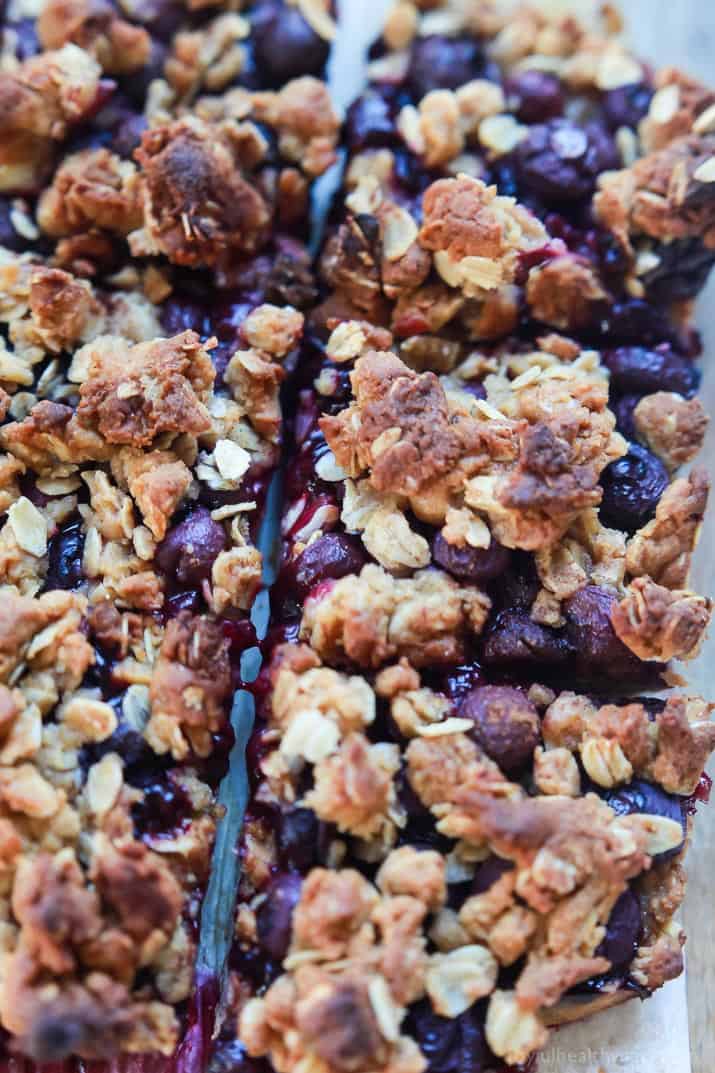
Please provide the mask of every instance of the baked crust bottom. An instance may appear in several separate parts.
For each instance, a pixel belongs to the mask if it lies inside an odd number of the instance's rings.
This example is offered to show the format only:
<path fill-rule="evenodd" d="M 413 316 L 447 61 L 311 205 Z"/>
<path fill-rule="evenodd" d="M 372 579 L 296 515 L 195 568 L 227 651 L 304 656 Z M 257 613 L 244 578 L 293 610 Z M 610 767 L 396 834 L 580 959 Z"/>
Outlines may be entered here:
<path fill-rule="evenodd" d="M 634 998 L 640 997 L 637 992 L 625 989 L 594 996 L 569 996 L 563 1000 L 555 1007 L 547 1012 L 542 1018 L 547 1027 L 557 1027 L 572 1024 L 593 1018 L 599 1014 L 622 1005 Z"/>

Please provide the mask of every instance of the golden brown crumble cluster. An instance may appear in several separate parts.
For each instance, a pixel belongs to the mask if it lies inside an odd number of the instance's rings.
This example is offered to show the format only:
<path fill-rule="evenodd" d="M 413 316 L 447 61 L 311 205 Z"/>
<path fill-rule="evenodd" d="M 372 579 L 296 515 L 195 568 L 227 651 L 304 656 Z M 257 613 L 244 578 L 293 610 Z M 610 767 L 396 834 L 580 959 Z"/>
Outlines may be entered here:
<path fill-rule="evenodd" d="M 589 583 L 602 584 L 621 599 L 612 617 L 617 636 L 642 659 L 663 661 L 696 656 L 709 621 L 711 602 L 687 589 L 690 566 L 707 502 L 708 478 L 702 469 L 674 479 L 660 500 L 655 518 L 631 536 L 605 527 L 598 517 L 603 469 L 626 452 L 626 442 L 615 430 L 615 416 L 608 406 L 608 375 L 596 352 L 583 351 L 555 336 L 542 340 L 542 351 L 501 355 L 486 361 L 486 400 L 475 399 L 463 387 L 475 368 L 474 354 L 442 376 L 410 367 L 414 350 L 370 351 L 357 323 L 344 322 L 335 328 L 327 352 L 347 346 L 351 356 L 359 353 L 350 376 L 355 400 L 342 412 L 320 419 L 323 431 L 345 485 L 342 520 L 348 531 L 360 533 L 366 548 L 384 570 L 369 566 L 360 578 L 350 576 L 305 605 L 303 633 L 323 656 L 376 666 L 397 652 L 425 664 L 443 650 L 441 617 L 452 603 L 440 597 L 438 614 L 423 614 L 431 635 L 419 640 L 425 654 L 416 657 L 399 638 L 385 606 L 385 585 L 403 589 L 399 623 L 410 617 L 405 599 L 418 599 L 418 588 L 458 586 L 438 573 L 404 577 L 431 563 L 428 541 L 410 526 L 409 515 L 440 529 L 444 539 L 455 548 L 487 548 L 493 539 L 506 547 L 533 552 L 542 589 L 532 609 L 532 618 L 547 625 L 563 625 L 561 603 Z M 672 468 L 693 458 L 702 443 L 707 423 L 700 401 L 661 391 L 644 397 L 636 409 L 635 423 L 648 444 Z M 454 648 L 441 662 L 459 654 L 459 618 L 449 625 Z M 478 634 L 484 616 L 468 624 Z M 425 645 L 438 645 L 426 654 Z"/>
<path fill-rule="evenodd" d="M 69 43 L 79 46 L 95 58 L 104 72 L 108 74 L 124 74 L 133 72 L 142 67 L 149 59 L 151 48 L 151 38 L 146 30 L 123 19 L 114 7 L 104 0 L 47 0 L 37 18 L 36 29 L 40 43 L 45 50 L 58 49 Z"/>
<path fill-rule="evenodd" d="M 207 98 L 189 112 L 184 105 L 162 110 L 145 134 L 131 161 L 108 149 L 85 149 L 67 157 L 56 170 L 51 184 L 41 193 L 37 221 L 44 232 L 53 237 L 85 235 L 127 237 L 133 256 L 164 256 L 174 265 L 211 266 L 254 251 L 268 242 L 276 219 L 289 223 L 303 219 L 308 209 L 309 181 L 332 164 L 338 123 L 324 84 L 308 77 L 289 84 L 280 94 L 252 94 L 242 90 L 229 91 L 229 99 Z M 265 170 L 270 146 L 256 123 L 273 127 L 287 163 L 280 172 Z"/>
<path fill-rule="evenodd" d="M 233 249 L 248 253 L 253 252 L 264 241 L 271 217 L 267 206 L 258 192 L 240 176 L 238 156 L 214 128 L 191 116 L 147 132 L 137 153 L 143 176 L 145 230 L 131 236 L 130 247 L 136 256 L 162 252 L 172 263 L 193 266 L 214 263 L 224 250 Z"/>
<path fill-rule="evenodd" d="M 75 44 L 67 43 L 60 48 L 41 53 L 27 60 L 15 70 L 0 72 L 0 192 L 32 190 L 42 182 L 51 168 L 55 149 L 67 136 L 71 128 L 85 117 L 96 103 L 102 69 L 93 56 Z"/>
<path fill-rule="evenodd" d="M 327 593 L 306 600 L 300 634 L 323 659 L 339 663 L 347 661 L 363 667 L 378 667 L 391 659 L 404 656 L 418 666 L 447 663 L 459 663 L 464 653 L 464 639 L 467 634 L 479 634 L 485 624 L 491 605 L 489 598 L 476 587 L 461 585 L 447 574 L 440 571 L 427 570 L 408 578 L 396 579 L 380 566 L 369 564 L 357 575 L 351 575 L 336 582 Z"/>
<path fill-rule="evenodd" d="M 671 793 L 692 794 L 715 741 L 710 705 L 693 697 L 671 696 L 654 719 L 642 703 L 601 706 L 576 693 L 529 693 L 538 703 L 515 690 L 496 691 L 491 732 L 512 735 L 527 706 L 538 712 L 532 794 L 511 779 L 476 741 L 472 720 L 458 716 L 444 696 L 421 684 L 420 674 L 404 656 L 369 680 L 325 666 L 308 646 L 286 645 L 274 651 L 266 742 L 272 747 L 262 761 L 261 802 L 283 808 L 299 806 L 336 825 L 332 869 L 314 867 L 303 879 L 282 974 L 262 996 L 242 1001 L 238 1030 L 251 1055 L 268 1055 L 277 1071 L 287 1073 L 302 1061 L 319 1062 L 329 1070 L 425 1070 L 426 1061 L 403 1024 L 409 1005 L 426 998 L 440 1017 L 457 1018 L 479 999 L 487 998 L 486 1037 L 493 1052 L 510 1064 L 524 1061 L 547 1040 L 547 1026 L 567 1015 L 563 995 L 577 984 L 609 970 L 610 962 L 599 950 L 612 909 L 623 892 L 634 885 L 645 907 L 643 932 L 631 972 L 644 987 L 658 987 L 682 969 L 682 933 L 671 921 L 685 890 L 679 858 L 658 856 L 684 845 L 681 822 L 645 814 L 620 815 L 594 792 L 583 792 L 579 763 L 598 792 L 612 791 L 641 776 Z M 437 831 L 455 841 L 449 853 L 397 843 L 407 822 L 400 785 L 405 778 L 421 806 L 431 812 Z M 495 857 L 502 863 L 489 887 L 465 897 L 460 906 L 447 905 L 447 883 L 470 881 L 480 863 Z M 403 744 L 375 742 L 370 730 L 380 704 L 388 702 Z M 239 914 L 239 935 L 255 937 L 255 912 L 263 901 L 259 894 Z M 358 858 L 379 866 L 372 884 L 344 860 L 349 845 Z M 250 853 L 244 858 L 248 883 L 262 887 L 263 863 Z M 497 987 L 498 970 L 524 960 L 513 987 Z"/>
<path fill-rule="evenodd" d="M 595 213 L 618 237 L 626 251 L 632 254 L 648 251 L 653 240 L 666 241 L 695 238 L 711 250 L 715 244 L 715 206 L 712 195 L 715 166 L 715 93 L 675 68 L 667 67 L 658 72 L 655 79 L 655 91 L 648 113 L 639 128 L 643 155 L 628 168 L 603 178 L 594 202 Z"/>
<path fill-rule="evenodd" d="M 647 240 L 671 241 L 681 239 L 695 238 L 709 249 L 715 248 L 715 200 L 702 188 L 711 186 L 715 172 L 715 138 L 709 133 L 705 135 L 691 134 L 668 143 L 665 147 L 640 159 L 630 168 L 605 177 L 594 200 L 594 207 L 598 217 L 618 238 L 627 252 L 632 255 L 640 247 L 647 248 Z M 712 121 L 715 131 L 715 117 Z"/>
<path fill-rule="evenodd" d="M 347 171 L 347 218 L 326 245 L 321 264 L 323 277 L 333 292 L 320 309 L 319 320 L 366 318 L 389 327 L 400 338 L 437 334 L 447 327 L 458 330 L 462 338 L 478 343 L 501 339 L 517 328 L 522 304 L 534 320 L 562 332 L 578 332 L 589 324 L 614 301 L 596 264 L 567 248 L 561 239 L 551 237 L 536 217 L 512 198 L 498 195 L 495 187 L 465 173 L 433 183 L 424 194 L 421 220 L 394 200 L 378 160 L 362 163 L 358 154 Z M 636 298 L 646 294 L 641 278 L 657 272 L 663 255 L 652 244 L 696 239 L 711 247 L 715 145 L 712 136 L 689 136 L 637 161 L 630 169 L 604 174 L 593 202 L 596 215 L 616 237 L 629 261 L 626 289 Z"/>
<path fill-rule="evenodd" d="M 545 258 L 560 254 L 546 269 L 531 268 L 525 297 L 533 307 L 534 315 L 557 328 L 575 328 L 585 306 L 590 309 L 604 297 L 597 277 L 587 263 L 567 252 L 560 240 L 551 240 L 540 220 L 513 198 L 498 195 L 496 188 L 466 174 L 432 183 L 424 195 L 422 221 L 395 201 L 370 171 L 362 175 L 353 163 L 347 174 L 348 187 L 354 187 L 345 200 L 350 215 L 326 245 L 321 264 L 324 278 L 335 293 L 323 304 L 320 318 L 363 319 L 386 325 L 400 338 L 435 334 L 450 324 L 471 340 L 487 340 L 505 336 L 517 325 L 519 296 L 523 291 L 521 264 L 525 256 L 543 250 Z M 554 291 L 579 291 L 579 302 L 570 317 L 561 306 L 553 312 Z M 375 236 L 368 224 L 374 218 Z"/>

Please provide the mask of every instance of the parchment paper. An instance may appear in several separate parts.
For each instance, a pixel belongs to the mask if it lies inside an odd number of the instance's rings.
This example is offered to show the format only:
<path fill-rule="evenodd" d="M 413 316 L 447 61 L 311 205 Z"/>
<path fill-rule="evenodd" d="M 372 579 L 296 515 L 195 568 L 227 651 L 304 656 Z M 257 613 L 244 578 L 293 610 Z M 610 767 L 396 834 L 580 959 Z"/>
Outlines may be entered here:
<path fill-rule="evenodd" d="M 681 978 L 667 986 L 651 999 L 641 1003 L 637 998 L 617 1009 L 605 1012 L 586 1022 L 554 1032 L 546 1049 L 539 1059 L 539 1073 L 691 1073 L 689 1038 L 685 981 Z M 335 100 L 344 108 L 358 95 L 365 81 L 364 50 L 379 33 L 384 15 L 391 5 L 391 0 L 340 0 L 341 28 L 334 49 L 331 67 L 331 86 Z M 580 0 L 571 0 L 571 10 L 579 6 Z"/>

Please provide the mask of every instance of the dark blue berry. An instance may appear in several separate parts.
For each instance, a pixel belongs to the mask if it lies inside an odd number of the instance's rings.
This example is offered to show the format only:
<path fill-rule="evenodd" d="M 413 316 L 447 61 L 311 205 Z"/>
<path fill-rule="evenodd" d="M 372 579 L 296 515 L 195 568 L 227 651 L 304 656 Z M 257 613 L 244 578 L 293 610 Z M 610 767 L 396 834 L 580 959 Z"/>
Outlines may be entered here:
<path fill-rule="evenodd" d="M 305 872 L 315 863 L 318 849 L 319 822 L 316 816 L 310 809 L 294 808 L 282 814 L 277 835 L 277 844 L 280 863 L 285 868 Z"/>
<path fill-rule="evenodd" d="M 603 128 L 593 124 L 579 126 L 567 119 L 554 119 L 547 123 L 534 126 L 515 151 L 520 180 L 527 191 L 534 191 L 546 199 L 576 200 L 590 196 L 594 192 L 599 174 L 618 166 L 618 157 L 613 140 Z"/>
<path fill-rule="evenodd" d="M 612 971 L 627 970 L 635 956 L 642 929 L 642 917 L 639 899 L 629 888 L 616 901 L 607 924 L 605 937 L 596 952 L 596 956 L 606 958 L 611 962 Z"/>
<path fill-rule="evenodd" d="M 346 132 L 348 144 L 352 151 L 361 151 L 365 149 L 390 146 L 395 143 L 397 136 L 392 106 L 384 94 L 376 89 L 368 89 L 349 108 L 346 119 Z"/>
<path fill-rule="evenodd" d="M 144 793 L 143 800 L 132 806 L 132 815 L 138 836 L 149 835 L 155 837 L 169 835 L 178 830 L 190 819 L 193 809 L 190 798 L 184 789 L 172 780 L 170 776 L 158 779 L 154 779 L 139 785 Z"/>
<path fill-rule="evenodd" d="M 616 417 L 617 427 L 618 431 L 628 440 L 635 440 L 637 436 L 634 419 L 634 411 L 636 407 L 641 400 L 642 396 L 638 394 L 627 394 L 610 401 L 609 405 Z"/>
<path fill-rule="evenodd" d="M 601 475 L 603 497 L 600 510 L 601 519 L 605 525 L 632 533 L 647 523 L 653 515 L 660 499 L 669 483 L 669 474 L 663 463 L 648 449 L 637 443 L 631 443 L 626 455 L 610 464 Z"/>
<path fill-rule="evenodd" d="M 489 685 L 479 687 L 467 694 L 459 708 L 459 717 L 471 720 L 473 725 L 470 735 L 491 759 L 506 773 L 514 773 L 521 769 L 531 760 L 534 751 L 540 740 L 540 723 L 537 709 L 522 691 L 510 687 Z"/>
<path fill-rule="evenodd" d="M 614 592 L 590 584 L 564 602 L 563 609 L 566 620 L 566 636 L 571 645 L 575 657 L 572 664 L 575 676 L 596 683 L 604 679 L 624 681 L 638 681 L 647 669 L 616 635 L 611 623 L 610 615 L 613 604 L 618 598 Z"/>
<path fill-rule="evenodd" d="M 443 677 L 443 690 L 453 703 L 459 704 L 469 692 L 485 682 L 479 664 L 473 663 L 451 668 Z"/>
<path fill-rule="evenodd" d="M 673 338 L 673 326 L 668 316 L 667 309 L 662 309 L 642 299 L 628 299 L 615 303 L 604 316 L 600 325 L 600 333 L 604 343 L 612 345 L 631 344 L 653 346 L 660 344 Z"/>
<path fill-rule="evenodd" d="M 699 381 L 699 373 L 691 361 L 665 346 L 652 349 L 640 346 L 629 346 L 605 351 L 602 359 L 610 372 L 611 389 L 619 394 L 631 392 L 641 395 L 662 391 L 675 392 L 689 398 L 696 392 Z"/>
<path fill-rule="evenodd" d="M 267 88 L 278 88 L 290 80 L 306 75 L 320 76 L 325 66 L 330 52 L 330 44 L 315 31 L 304 18 L 297 7 L 273 0 L 267 0 L 252 14 L 252 39 L 255 56 L 262 82 Z"/>
<path fill-rule="evenodd" d="M 432 543 L 432 556 L 435 562 L 454 577 L 478 584 L 489 582 L 500 576 L 508 568 L 510 560 L 510 551 L 492 539 L 488 548 L 473 548 L 468 545 L 461 547 L 448 543 L 440 533 L 436 533 Z"/>
<path fill-rule="evenodd" d="M 342 534 L 326 534 L 308 546 L 289 568 L 292 579 L 292 586 L 298 596 L 305 597 L 317 584 L 327 580 L 337 580 L 350 574 L 358 574 L 367 561 L 367 556 L 358 540 Z"/>
<path fill-rule="evenodd" d="M 197 507 L 182 521 L 170 529 L 166 536 L 157 549 L 155 558 L 159 568 L 163 573 L 183 586 L 197 586 L 210 576 L 214 561 L 226 545 L 226 537 L 223 527 L 212 519 L 209 511 L 203 507 Z"/>
<path fill-rule="evenodd" d="M 4 247 L 15 252 L 21 252 L 27 249 L 31 244 L 16 231 L 11 219 L 11 204 L 10 200 L 4 197 L 0 197 L 0 246 Z"/>
<path fill-rule="evenodd" d="M 513 870 L 514 866 L 513 862 L 506 860 L 495 855 L 492 855 L 477 867 L 472 882 L 471 894 L 478 895 L 485 893 L 506 873 Z"/>
<path fill-rule="evenodd" d="M 705 285 L 715 262 L 715 250 L 706 247 L 698 236 L 697 238 L 658 244 L 654 251 L 658 258 L 657 266 L 641 278 L 647 290 L 649 298 L 655 305 L 662 302 L 669 303 L 696 298 Z M 692 184 L 695 188 L 687 203 L 688 210 L 694 212 L 699 210 L 705 202 L 713 199 L 712 184 Z"/>
<path fill-rule="evenodd" d="M 511 111 L 515 112 L 518 119 L 525 123 L 532 124 L 542 123 L 562 115 L 565 104 L 565 98 L 560 80 L 554 75 L 534 70 L 530 70 L 515 74 L 506 81 L 505 88 Z"/>
<path fill-rule="evenodd" d="M 515 611 L 501 611 L 488 630 L 483 648 L 483 662 L 490 666 L 514 669 L 523 669 L 538 665 L 553 666 L 565 664 L 573 654 L 572 647 L 563 635 L 549 628 L 533 622 L 527 612 Z"/>
<path fill-rule="evenodd" d="M 293 912 L 300 898 L 302 880 L 300 876 L 292 873 L 280 873 L 272 879 L 265 893 L 265 899 L 260 906 L 256 916 L 258 941 L 262 949 L 273 959 L 280 962 L 285 958 L 291 941 Z"/>
<path fill-rule="evenodd" d="M 602 99 L 602 104 L 604 116 L 610 129 L 615 131 L 622 127 L 628 127 L 635 129 L 647 113 L 653 96 L 653 91 L 648 85 L 641 83 L 635 83 L 604 92 Z"/>
<path fill-rule="evenodd" d="M 635 814 L 653 815 L 669 819 L 682 825 L 684 838 L 686 833 L 687 821 L 684 799 L 674 794 L 669 794 L 659 786 L 636 778 L 625 786 L 614 790 L 599 792 L 608 805 L 619 815 L 625 816 Z M 679 852 L 677 848 L 659 857 L 665 859 Z"/>
<path fill-rule="evenodd" d="M 118 125 L 112 148 L 120 155 L 127 158 L 131 158 L 134 151 L 140 144 L 142 136 L 148 125 L 146 118 L 141 115 L 127 115 Z"/>
<path fill-rule="evenodd" d="M 443 1018 L 433 1012 L 430 1002 L 425 1000 L 410 1008 L 405 1029 L 417 1042 L 428 1063 L 428 1073 L 481 1073 L 494 1068 L 494 1060 L 486 1041 L 484 1030 L 484 1014 L 481 1006 L 476 1006 L 454 1019 Z"/>
<path fill-rule="evenodd" d="M 440 35 L 431 35 L 418 38 L 412 48 L 406 83 L 417 101 L 435 89 L 447 89 L 454 90 L 478 77 L 484 71 L 484 55 L 482 47 L 478 41 L 470 37 L 448 37 Z"/>
<path fill-rule="evenodd" d="M 82 564 L 85 536 L 81 521 L 73 520 L 65 525 L 50 541 L 48 551 L 49 561 L 45 584 L 47 590 L 59 589 L 70 590 L 76 588 L 84 577 Z"/>

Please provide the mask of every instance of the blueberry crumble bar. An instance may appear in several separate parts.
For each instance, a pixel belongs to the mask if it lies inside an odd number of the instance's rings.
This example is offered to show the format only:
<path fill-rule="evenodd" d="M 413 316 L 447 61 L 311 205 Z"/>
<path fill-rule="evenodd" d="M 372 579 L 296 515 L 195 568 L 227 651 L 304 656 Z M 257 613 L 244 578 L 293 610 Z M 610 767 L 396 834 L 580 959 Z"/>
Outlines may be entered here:
<path fill-rule="evenodd" d="M 708 791 L 702 772 L 715 743 L 710 703 L 685 693 L 646 698 L 636 691 L 670 682 L 669 662 L 695 655 L 710 618 L 710 601 L 687 588 L 690 563 L 707 499 L 708 480 L 701 468 L 679 475 L 672 454 L 657 455 L 634 438 L 630 449 L 643 469 L 618 468 L 629 449 L 610 406 L 608 371 L 596 353 L 562 337 L 541 338 L 533 351 L 512 338 L 466 365 L 487 372 L 483 383 L 450 371 L 417 371 L 399 341 L 386 351 L 386 328 L 344 320 L 306 358 L 294 427 L 296 453 L 287 470 L 283 566 L 276 586 L 268 668 L 257 688 L 260 720 L 248 756 L 255 781 L 241 848 L 244 868 L 232 965 L 239 1040 L 219 1043 L 216 1068 L 249 1068 L 262 1055 L 280 1072 L 310 1061 L 328 1069 L 490 1070 L 523 1065 L 546 1042 L 548 1028 L 652 992 L 681 972 L 683 933 L 673 918 L 685 892 L 682 860 L 694 803 Z"/>
<path fill-rule="evenodd" d="M 713 261 L 715 95 L 674 69 L 656 73 L 624 48 L 610 4 L 603 24 L 549 13 L 560 5 L 465 4 L 398 0 L 371 55 L 369 87 L 349 110 L 345 127 L 346 170 L 319 261 L 321 294 L 285 407 L 293 431 L 284 480 L 282 554 L 264 671 L 255 688 L 259 720 L 247 754 L 253 789 L 240 848 L 243 868 L 231 965 L 231 1013 L 211 1067 L 217 1070 L 443 1073 L 531 1068 L 551 1028 L 655 991 L 682 971 L 683 932 L 675 918 L 685 890 L 683 862 L 695 805 L 709 794 L 704 767 L 715 745 L 710 703 L 669 686 L 684 684 L 670 663 L 696 657 L 710 621 L 712 601 L 689 586 L 690 566 L 708 499 L 709 479 L 696 460 L 708 420 L 697 394 L 699 343 L 691 308 Z"/>
<path fill-rule="evenodd" d="M 673 67 L 655 71 L 622 44 L 620 20 L 612 5 L 580 4 L 564 14 L 565 5 L 521 5 L 505 14 L 505 3 L 394 3 L 380 40 L 374 45 L 369 87 L 351 108 L 345 133 L 351 157 L 346 181 L 362 211 L 375 214 L 366 204 L 384 194 L 382 237 L 393 203 L 408 210 L 420 204 L 425 189 L 439 177 L 466 175 L 497 186 L 500 195 L 515 197 L 539 217 L 548 235 L 529 234 L 522 248 L 526 260 L 516 278 L 492 268 L 492 280 L 480 278 L 479 263 L 464 258 L 494 257 L 487 237 L 465 228 L 458 243 L 451 234 L 473 210 L 469 195 L 433 194 L 424 216 L 441 218 L 441 226 L 432 226 L 424 248 L 439 255 L 435 284 L 468 284 L 468 309 L 451 310 L 442 289 L 433 288 L 433 322 L 464 321 L 471 340 L 499 338 L 523 315 L 560 330 L 581 332 L 606 347 L 619 337 L 630 342 L 671 342 L 689 331 L 689 309 L 715 259 L 715 92 Z M 406 241 L 409 224 L 392 217 L 385 256 L 390 266 L 373 296 L 398 302 L 393 321 L 401 335 L 413 332 L 402 320 L 426 304 L 407 296 L 425 283 L 426 261 L 403 260 L 396 233 Z M 499 282 L 521 288 L 510 294 L 491 294 Z"/>
<path fill-rule="evenodd" d="M 681 972 L 683 933 L 672 918 L 684 894 L 683 851 L 704 763 L 715 743 L 709 704 L 688 696 L 607 704 L 589 695 L 532 684 L 493 684 L 475 668 L 465 690 L 464 669 L 441 682 L 415 668 L 408 655 L 387 662 L 375 675 L 331 668 L 306 644 L 278 645 L 264 679 L 263 722 L 253 745 L 257 782 L 242 845 L 245 872 L 232 965 L 241 1043 L 223 1042 L 217 1049 L 217 1068 L 260 1068 L 244 1055 L 267 1055 L 276 1070 L 290 1070 L 307 1061 L 325 1069 L 492 1070 L 527 1062 L 546 1041 L 548 1028 L 652 991 Z"/>
<path fill-rule="evenodd" d="M 215 796 L 234 740 L 229 720 L 242 651 L 256 642 L 249 613 L 262 578 L 256 535 L 281 448 L 280 385 L 302 346 L 305 312 L 317 295 L 308 248 L 311 185 L 334 161 L 339 124 L 322 77 L 335 27 L 327 2 L 232 4 L 90 0 L 11 1 L 2 6 L 0 72 L 0 789 L 3 860 L 0 1016 L 3 1061 L 63 1062 L 78 1070 L 85 1060 L 151 1056 L 152 1069 L 204 1069 L 207 1039 L 191 1041 L 203 1004 L 215 1002 L 215 982 L 194 979 L 200 914 L 219 811 Z"/>

